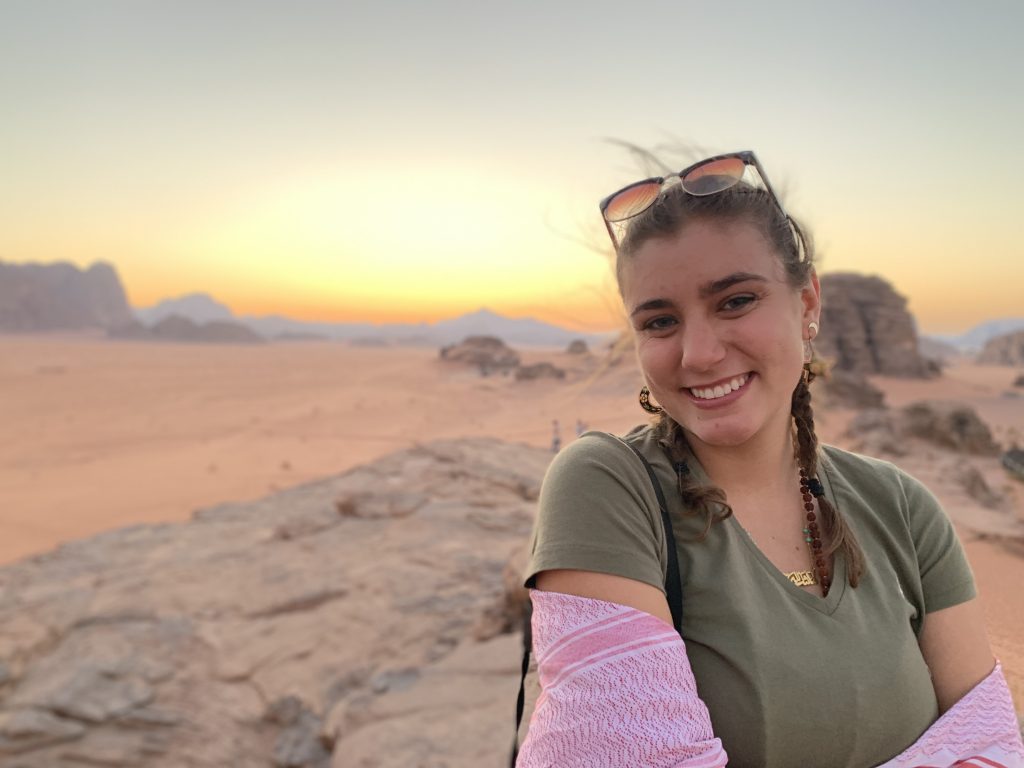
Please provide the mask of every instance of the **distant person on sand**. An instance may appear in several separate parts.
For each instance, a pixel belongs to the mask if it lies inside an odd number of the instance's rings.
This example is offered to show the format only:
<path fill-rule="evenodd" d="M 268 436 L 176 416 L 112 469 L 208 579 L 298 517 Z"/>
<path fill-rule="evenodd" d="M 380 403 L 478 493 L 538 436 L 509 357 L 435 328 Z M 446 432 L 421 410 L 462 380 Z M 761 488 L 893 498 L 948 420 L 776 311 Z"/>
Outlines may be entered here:
<path fill-rule="evenodd" d="M 578 438 L 587 430 L 587 426 L 581 419 L 577 418 L 575 428 L 575 433 Z"/>
<path fill-rule="evenodd" d="M 553 453 L 559 453 L 561 446 L 560 426 L 557 419 L 552 421 L 552 436 L 551 447 Z"/>
<path fill-rule="evenodd" d="M 705 159 L 671 176 L 633 182 L 601 201 L 600 210 L 616 251 L 616 275 L 644 380 L 638 402 L 652 419 L 621 437 L 592 431 L 554 457 L 542 486 L 525 584 L 531 589 L 533 641 L 542 689 L 517 766 L 757 766 L 761 768 L 828 766 L 1024 765 L 1024 751 L 1006 680 L 990 649 L 971 571 L 952 525 L 934 496 L 921 483 L 889 463 L 817 443 L 811 400 L 813 341 L 818 333 L 822 300 L 810 237 L 784 210 L 753 152 L 738 152 Z"/>

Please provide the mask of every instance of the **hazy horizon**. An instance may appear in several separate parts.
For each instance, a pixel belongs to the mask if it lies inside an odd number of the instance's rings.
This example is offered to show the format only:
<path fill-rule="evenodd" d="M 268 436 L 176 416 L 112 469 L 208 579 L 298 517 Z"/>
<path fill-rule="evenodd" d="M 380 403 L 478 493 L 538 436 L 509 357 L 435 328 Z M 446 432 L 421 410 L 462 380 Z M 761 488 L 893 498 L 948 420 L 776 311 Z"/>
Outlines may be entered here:
<path fill-rule="evenodd" d="M 1016 135 L 1024 119 L 1016 28 L 1024 21 L 1024 5 L 997 2 L 946 6 L 868 2 L 857 6 L 653 3 L 631 9 L 603 2 L 482 7 L 449 0 L 348 5 L 318 0 L 140 4 L 119 0 L 10 2 L 0 9 L 0 93 L 13 108 L 0 127 L 6 169 L 0 180 L 0 259 L 17 263 L 107 260 L 116 266 L 134 307 L 201 287 L 245 315 L 277 314 L 326 322 L 419 322 L 460 315 L 476 307 L 590 329 L 616 327 L 619 311 L 596 201 L 641 174 L 610 137 L 650 148 L 675 139 L 706 152 L 754 149 L 792 213 L 808 225 L 819 247 L 820 270 L 882 275 L 904 296 L 923 333 L 950 335 L 989 319 L 1022 315 L 1024 224 L 1016 210 L 1024 153 Z"/>

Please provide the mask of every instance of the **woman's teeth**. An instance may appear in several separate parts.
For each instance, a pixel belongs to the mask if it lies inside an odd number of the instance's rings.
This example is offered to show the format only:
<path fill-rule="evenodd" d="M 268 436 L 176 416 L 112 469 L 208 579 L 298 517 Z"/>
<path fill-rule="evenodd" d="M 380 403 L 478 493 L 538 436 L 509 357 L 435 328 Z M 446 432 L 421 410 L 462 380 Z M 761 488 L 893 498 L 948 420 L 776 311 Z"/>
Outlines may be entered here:
<path fill-rule="evenodd" d="M 723 384 L 717 385 L 712 388 L 690 388 L 689 390 L 695 397 L 708 400 L 720 398 L 727 394 L 738 389 L 744 385 L 748 378 L 748 374 L 744 374 L 733 379 Z"/>

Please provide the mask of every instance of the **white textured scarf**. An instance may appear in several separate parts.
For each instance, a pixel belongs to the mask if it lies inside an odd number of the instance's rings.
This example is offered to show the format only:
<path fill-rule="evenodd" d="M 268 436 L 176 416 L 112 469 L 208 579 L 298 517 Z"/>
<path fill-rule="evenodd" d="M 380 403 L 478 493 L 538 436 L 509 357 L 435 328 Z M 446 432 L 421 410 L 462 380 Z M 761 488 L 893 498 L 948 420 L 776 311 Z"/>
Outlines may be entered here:
<path fill-rule="evenodd" d="M 720 741 L 714 736 L 708 711 L 699 697 L 683 641 L 671 626 L 647 613 L 618 604 L 559 593 L 530 590 L 533 603 L 533 642 L 542 689 L 516 764 L 518 768 L 722 768 L 728 759 Z M 1024 752 L 1010 695 L 999 664 L 994 671 L 938 720 L 916 743 L 880 768 L 945 768 L 954 766 L 988 768 L 1024 768 Z"/>

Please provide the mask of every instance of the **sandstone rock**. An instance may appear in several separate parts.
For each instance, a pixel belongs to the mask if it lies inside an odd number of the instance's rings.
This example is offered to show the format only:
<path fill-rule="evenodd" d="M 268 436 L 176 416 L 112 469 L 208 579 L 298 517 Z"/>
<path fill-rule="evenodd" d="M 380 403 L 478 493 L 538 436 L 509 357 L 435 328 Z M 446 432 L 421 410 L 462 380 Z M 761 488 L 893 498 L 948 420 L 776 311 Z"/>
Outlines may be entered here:
<path fill-rule="evenodd" d="M 118 276 L 113 266 L 99 261 L 84 271 L 69 263 L 40 264 L 13 264 L 0 262 L 0 331 L 42 331 L 83 328 L 109 328 L 129 323 L 134 319 Z"/>
<path fill-rule="evenodd" d="M 831 273 L 821 277 L 822 299 L 821 332 L 815 343 L 819 354 L 834 361 L 836 369 L 868 374 L 881 374 L 905 377 L 925 377 L 937 375 L 939 367 L 920 356 L 914 320 L 906 308 L 906 300 L 881 278 L 847 273 Z"/>
<path fill-rule="evenodd" d="M 1024 330 L 1012 332 L 988 340 L 976 359 L 978 363 L 1016 366 L 1024 365 Z"/>
<path fill-rule="evenodd" d="M 72 720 L 55 715 L 45 710 L 31 709 L 15 709 L 0 713 L 0 756 L 18 754 L 76 739 L 83 735 L 86 730 L 85 726 Z"/>
<path fill-rule="evenodd" d="M 953 475 L 955 480 L 967 494 L 971 498 L 978 502 L 985 508 L 998 510 L 1003 508 L 1005 504 L 1005 498 L 1000 494 L 992 490 L 982 474 L 974 465 L 964 462 L 957 462 L 954 466 Z"/>
<path fill-rule="evenodd" d="M 589 350 L 585 341 L 581 339 L 577 339 L 570 342 L 566 350 L 567 354 L 580 355 L 588 354 Z"/>
<path fill-rule="evenodd" d="M 925 401 L 907 405 L 901 411 L 901 418 L 906 434 L 961 452 L 980 455 L 997 455 L 998 448 L 987 425 L 980 418 L 972 408 L 956 402 Z"/>
<path fill-rule="evenodd" d="M 872 385 L 864 375 L 855 372 L 838 369 L 833 369 L 824 377 L 812 383 L 812 393 L 820 386 L 826 405 L 854 408 L 884 408 L 884 397 L 882 391 Z"/>
<path fill-rule="evenodd" d="M 266 339 L 240 323 L 221 320 L 198 324 L 192 320 L 180 315 L 171 315 L 161 319 L 148 329 L 138 321 L 112 328 L 108 333 L 109 337 L 126 339 L 202 343 L 260 344 L 266 343 Z"/>
<path fill-rule="evenodd" d="M 517 683 L 519 634 L 495 634 L 507 593 L 509 555 L 529 538 L 540 480 L 552 454 L 539 448 L 481 439 L 437 442 L 411 448 L 339 476 L 296 487 L 252 503 L 220 505 L 198 513 L 188 524 L 134 527 L 67 544 L 56 551 L 0 569 L 0 656 L 7 668 L 7 682 L 0 687 L 0 764 L 14 768 L 66 768 L 95 765 L 155 768 L 249 766 L 398 765 L 487 765 L 507 760 Z M 476 642 L 473 635 L 490 621 L 489 642 Z"/>
<path fill-rule="evenodd" d="M 857 416 L 849 423 L 845 436 L 851 440 L 853 449 L 869 454 L 900 456 L 908 453 L 910 441 L 917 440 L 961 453 L 985 456 L 997 455 L 998 451 L 990 430 L 971 408 L 957 402 L 923 401 L 910 404 L 895 412 L 881 409 L 868 409 Z"/>
<path fill-rule="evenodd" d="M 520 365 L 520 356 L 500 339 L 489 336 L 471 336 L 464 339 L 461 343 L 444 347 L 440 351 L 440 358 L 446 362 L 459 363 L 475 366 L 484 376 L 494 372 L 507 373 Z"/>
<path fill-rule="evenodd" d="M 565 371 L 548 362 L 540 362 L 530 365 L 522 366 L 516 369 L 515 378 L 520 381 L 526 380 L 549 379 L 554 379 L 559 380 L 564 379 L 566 375 Z"/>

